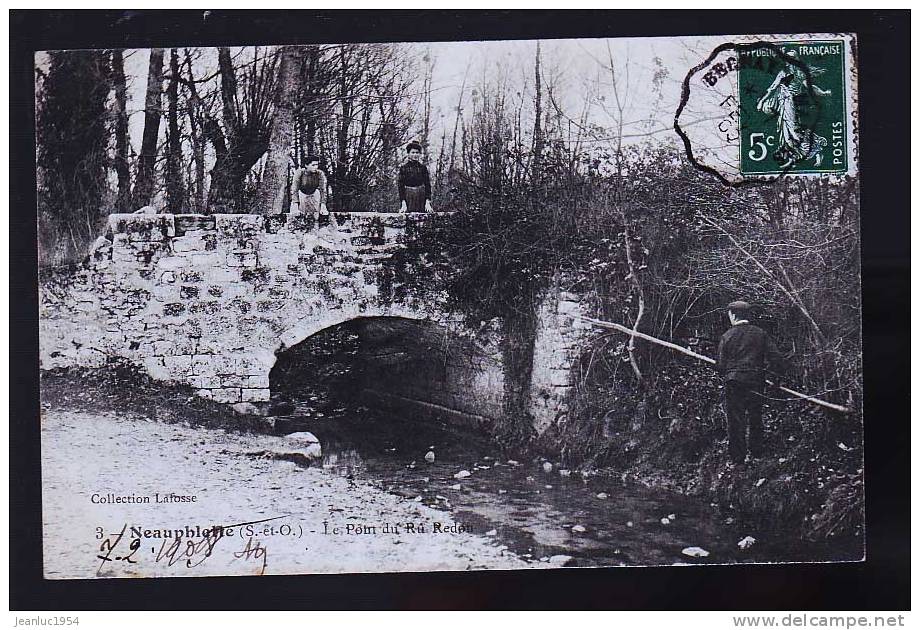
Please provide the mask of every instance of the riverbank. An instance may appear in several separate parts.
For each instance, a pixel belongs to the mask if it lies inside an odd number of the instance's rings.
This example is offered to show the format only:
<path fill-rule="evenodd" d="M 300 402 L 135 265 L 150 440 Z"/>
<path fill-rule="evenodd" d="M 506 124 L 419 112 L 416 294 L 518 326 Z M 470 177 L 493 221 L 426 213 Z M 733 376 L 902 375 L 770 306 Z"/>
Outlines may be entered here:
<path fill-rule="evenodd" d="M 402 509 L 425 511 L 430 517 L 426 529 L 474 536 L 459 557 L 451 539 L 437 554 L 449 568 L 506 568 L 505 559 L 515 566 L 550 567 L 644 566 L 701 563 L 763 562 L 801 559 L 796 550 L 772 548 L 764 542 L 749 550 L 739 549 L 736 542 L 749 534 L 717 507 L 671 492 L 623 482 L 618 478 L 561 469 L 535 456 L 514 460 L 493 442 L 460 429 L 388 411 L 363 408 L 336 409 L 321 396 L 321 387 L 307 386 L 294 414 L 273 424 L 268 419 L 234 415 L 226 406 L 188 398 L 186 388 L 155 382 L 128 368 L 90 371 L 72 370 L 44 374 L 45 430 L 46 470 L 59 471 L 69 458 L 90 462 L 90 469 L 74 470 L 70 477 L 110 479 L 123 469 L 129 477 L 173 479 L 175 475 L 161 472 L 162 444 L 185 455 L 168 466 L 183 472 L 205 470 L 208 483 L 225 490 L 233 502 L 250 492 L 250 478 L 277 475 L 276 466 L 288 464 L 264 455 L 277 451 L 278 435 L 293 430 L 315 432 L 324 452 L 302 475 L 274 482 L 274 494 L 295 483 L 300 496 L 276 497 L 278 509 L 303 506 L 321 492 L 320 508 L 312 508 L 312 520 L 334 528 L 332 508 L 340 491 L 345 503 L 356 503 L 356 496 L 378 497 L 384 513 L 400 515 Z M 117 503 L 124 509 L 144 511 L 139 500 L 148 497 L 147 506 L 160 505 L 162 496 L 193 496 L 186 489 L 158 486 L 93 489 L 85 505 L 108 511 Z M 376 562 L 378 549 L 356 551 L 374 566 L 352 570 L 409 570 L 419 562 L 418 553 L 400 545 L 401 550 L 414 556 L 395 569 Z M 150 444 L 132 460 L 127 455 L 106 475 L 97 470 L 113 449 L 121 453 L 125 445 Z M 51 511 L 73 500 L 59 490 L 68 486 L 59 480 L 49 480 Z M 86 515 L 58 515 L 55 521 L 86 522 Z M 709 555 L 690 557 L 683 549 L 704 547 Z M 168 510 L 196 507 L 169 499 Z M 255 490 L 257 502 L 265 503 L 274 496 Z M 329 570 L 350 570 L 347 563 L 330 565 Z M 212 512 L 223 519 L 226 506 L 220 504 Z M 376 522 L 366 519 L 346 522 L 356 525 Z M 222 565 L 208 561 L 211 572 Z M 298 572 L 315 571 L 309 563 Z M 352 551 L 336 548 L 332 556 Z M 263 509 L 265 519 L 277 510 Z M 303 549 L 288 549 L 296 558 Z M 148 553 L 162 553 L 154 544 Z M 304 483 L 314 477 L 322 483 Z M 322 511 L 324 501 L 331 514 Z"/>
<path fill-rule="evenodd" d="M 91 412 L 45 408 L 42 419 L 43 519 L 45 577 L 50 578 L 142 577 L 467 570 L 472 569 L 516 569 L 531 566 L 484 535 L 472 533 L 449 513 L 389 494 L 358 480 L 262 456 L 264 444 L 271 436 L 155 422 L 135 414 L 99 410 Z"/>
<path fill-rule="evenodd" d="M 764 424 L 765 430 L 762 456 L 740 465 L 729 464 L 728 445 L 718 388 L 692 367 L 676 369 L 662 376 L 674 385 L 670 395 L 642 399 L 597 387 L 589 396 L 583 392 L 575 413 L 564 425 L 552 427 L 539 442 L 548 456 L 555 451 L 567 466 L 599 470 L 645 486 L 671 490 L 733 511 L 733 515 L 752 529 L 778 540 L 813 546 L 816 560 L 861 560 L 864 556 L 864 481 L 862 427 L 859 418 L 824 412 L 804 402 L 770 397 L 765 401 Z"/>

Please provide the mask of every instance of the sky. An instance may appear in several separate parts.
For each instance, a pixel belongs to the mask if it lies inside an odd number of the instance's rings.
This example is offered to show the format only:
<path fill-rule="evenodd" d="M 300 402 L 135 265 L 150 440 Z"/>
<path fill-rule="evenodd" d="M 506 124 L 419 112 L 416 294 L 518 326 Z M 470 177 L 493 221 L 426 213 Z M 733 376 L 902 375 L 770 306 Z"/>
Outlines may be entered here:
<path fill-rule="evenodd" d="M 541 40 L 541 56 L 545 86 L 551 80 L 557 83 L 556 97 L 560 107 L 575 119 L 583 111 L 586 93 L 590 90 L 601 96 L 612 111 L 613 102 L 608 53 L 612 54 L 625 101 L 626 134 L 644 138 L 646 134 L 663 141 L 674 141 L 676 137 L 670 128 L 680 95 L 680 84 L 689 68 L 697 64 L 724 38 L 694 37 L 690 38 L 652 38 Z M 403 44 L 421 55 L 428 51 L 434 61 L 432 81 L 433 137 L 439 136 L 439 124 L 452 129 L 454 112 L 465 77 L 464 108 L 470 105 L 472 89 L 480 82 L 504 74 L 512 85 L 532 87 L 536 40 L 480 41 Z M 129 124 L 133 147 L 139 148 L 143 128 L 143 108 L 149 49 L 125 51 L 125 68 L 129 86 Z M 614 119 L 596 105 L 590 112 L 591 122 L 605 127 L 614 124 Z M 216 49 L 204 49 L 206 61 L 195 68 L 200 74 L 216 66 Z M 661 68 L 667 73 L 661 84 L 661 99 L 655 94 L 652 78 Z"/>
<path fill-rule="evenodd" d="M 565 114 L 561 119 L 574 139 L 583 119 L 592 130 L 592 137 L 581 136 L 585 151 L 613 149 L 618 117 L 617 101 L 623 110 L 622 136 L 626 144 L 651 141 L 678 145 L 679 140 L 673 129 L 674 115 L 680 102 L 682 82 L 690 69 L 699 64 L 720 44 L 735 39 L 728 36 L 695 37 L 540 40 L 544 92 L 552 87 L 555 101 Z M 415 43 L 402 44 L 421 61 L 426 53 L 433 62 L 431 151 L 437 151 L 442 133 L 450 139 L 458 100 L 466 114 L 470 111 L 481 85 L 503 80 L 521 103 L 523 120 L 532 126 L 535 40 Z M 129 125 L 132 145 L 137 152 L 140 145 L 144 121 L 143 110 L 149 49 L 125 51 L 125 67 L 129 91 Z M 719 94 L 704 95 L 703 100 L 694 100 L 700 93 L 694 80 L 693 95 L 680 124 L 696 133 L 701 145 L 718 144 L 715 127 L 713 115 Z M 200 77 L 216 70 L 216 48 L 205 48 L 195 70 Z M 39 65 L 46 63 L 47 57 L 40 52 L 35 59 Z M 611 68 L 616 72 L 618 90 L 614 90 Z M 160 125 L 161 142 L 165 133 L 165 125 Z M 737 160 L 736 146 L 731 159 Z"/>

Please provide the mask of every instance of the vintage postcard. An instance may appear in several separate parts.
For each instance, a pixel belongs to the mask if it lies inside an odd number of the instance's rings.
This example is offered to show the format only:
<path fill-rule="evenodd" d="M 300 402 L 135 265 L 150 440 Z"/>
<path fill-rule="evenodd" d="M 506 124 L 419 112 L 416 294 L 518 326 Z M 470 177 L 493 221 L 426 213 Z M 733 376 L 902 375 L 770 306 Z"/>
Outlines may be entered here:
<path fill-rule="evenodd" d="M 864 497 L 856 37 L 842 32 L 774 35 L 130 49 L 48 50 L 35 55 L 39 258 L 43 560 L 48 579 L 208 576 L 841 561 L 864 560 Z"/>

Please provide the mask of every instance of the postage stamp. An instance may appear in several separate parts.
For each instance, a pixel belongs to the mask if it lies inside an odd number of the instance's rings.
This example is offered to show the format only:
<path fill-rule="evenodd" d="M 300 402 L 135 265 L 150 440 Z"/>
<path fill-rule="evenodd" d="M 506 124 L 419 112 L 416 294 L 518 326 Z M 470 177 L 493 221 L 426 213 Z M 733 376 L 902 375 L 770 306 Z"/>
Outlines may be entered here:
<path fill-rule="evenodd" d="M 847 170 L 847 140 L 844 59 L 846 51 L 843 39 L 817 41 L 792 41 L 743 45 L 739 46 L 738 73 L 740 117 L 740 163 L 742 175 L 755 175 L 788 173 L 841 173 Z"/>
<path fill-rule="evenodd" d="M 845 34 L 808 34 L 804 35 L 748 36 L 721 43 L 701 55 L 702 61 L 690 69 L 684 80 L 682 97 L 676 113 L 674 129 L 683 142 L 686 154 L 693 164 L 731 186 L 755 185 L 782 176 L 855 174 L 858 151 L 856 82 L 855 77 L 855 37 Z"/>

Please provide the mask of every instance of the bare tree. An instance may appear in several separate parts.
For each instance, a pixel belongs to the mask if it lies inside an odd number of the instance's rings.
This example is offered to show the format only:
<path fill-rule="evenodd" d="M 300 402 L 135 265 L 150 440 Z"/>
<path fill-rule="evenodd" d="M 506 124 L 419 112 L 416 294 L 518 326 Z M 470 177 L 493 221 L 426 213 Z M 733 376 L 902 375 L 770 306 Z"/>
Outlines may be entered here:
<path fill-rule="evenodd" d="M 114 101 L 115 145 L 115 156 L 114 165 L 118 180 L 118 189 L 116 201 L 116 209 L 121 212 L 126 212 L 130 206 L 131 186 L 128 154 L 129 146 L 129 137 L 127 107 L 127 84 L 124 69 L 123 51 L 119 48 L 111 51 L 112 78 L 115 97 Z"/>
<path fill-rule="evenodd" d="M 182 157 L 181 142 L 178 117 L 178 87 L 180 79 L 179 59 L 177 50 L 173 47 L 170 52 L 170 74 L 167 89 L 167 137 L 168 141 L 166 170 L 167 211 L 175 214 L 181 212 L 184 204 L 184 188 L 181 170 Z"/>
<path fill-rule="evenodd" d="M 422 119 L 423 124 L 420 142 L 426 155 L 428 154 L 430 130 L 431 124 L 431 95 L 432 81 L 435 63 L 429 47 L 425 53 L 423 59 L 425 66 L 422 89 L 423 112 Z"/>
<path fill-rule="evenodd" d="M 148 205 L 152 198 L 154 190 L 154 174 L 160 122 L 162 115 L 162 91 L 164 50 L 160 48 L 153 48 L 150 52 L 147 87 L 145 101 L 145 121 L 142 142 L 133 194 L 133 204 L 135 208 Z"/>
<path fill-rule="evenodd" d="M 541 127 L 542 107 L 541 73 L 540 64 L 540 43 L 538 40 L 536 50 L 534 68 L 535 90 L 535 102 L 533 132 L 533 153 L 531 173 L 532 177 L 535 182 L 539 182 L 541 175 L 541 162 L 544 149 L 544 141 L 543 132 Z"/>
<path fill-rule="evenodd" d="M 194 169 L 192 206 L 197 213 L 206 213 L 205 182 L 205 139 L 202 132 L 202 105 L 197 89 L 193 69 L 192 55 L 190 49 L 184 49 L 187 77 L 181 80 L 187 91 L 186 106 L 187 117 L 189 122 L 191 149 L 191 159 Z"/>
<path fill-rule="evenodd" d="M 209 114 L 204 120 L 203 131 L 215 151 L 215 161 L 212 171 L 207 205 L 210 211 L 237 211 L 244 206 L 244 184 L 252 168 L 268 149 L 273 111 L 276 54 L 272 51 L 267 52 L 257 47 L 253 51 L 253 59 L 244 67 L 240 83 L 229 48 L 218 48 L 218 58 L 222 112 L 222 125 Z"/>
<path fill-rule="evenodd" d="M 453 173 L 455 165 L 455 160 L 458 128 L 462 118 L 462 106 L 469 68 L 469 65 L 467 65 L 458 95 L 458 100 L 455 112 L 455 119 L 453 128 L 452 137 L 449 160 L 448 173 L 449 177 Z"/>
<path fill-rule="evenodd" d="M 283 212 L 293 132 L 295 99 L 300 88 L 300 82 L 302 75 L 301 67 L 303 59 L 303 50 L 295 46 L 286 46 L 281 49 L 275 97 L 275 114 L 273 119 L 269 146 L 258 197 L 258 208 L 265 214 L 277 214 Z"/>

